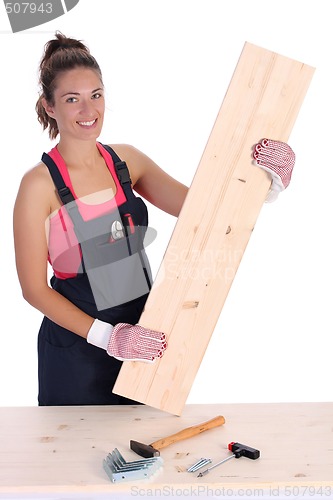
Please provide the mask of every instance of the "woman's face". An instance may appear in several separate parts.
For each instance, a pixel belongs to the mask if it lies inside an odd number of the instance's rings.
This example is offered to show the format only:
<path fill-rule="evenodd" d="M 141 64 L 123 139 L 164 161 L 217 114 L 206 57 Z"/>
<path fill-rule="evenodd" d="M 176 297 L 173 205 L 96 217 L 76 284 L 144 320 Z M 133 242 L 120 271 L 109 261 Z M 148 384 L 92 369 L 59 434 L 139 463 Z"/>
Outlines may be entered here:
<path fill-rule="evenodd" d="M 47 114 L 56 120 L 61 138 L 62 137 L 85 140 L 97 139 L 101 132 L 104 118 L 105 105 L 103 85 L 97 72 L 91 69 L 79 67 L 62 73 L 58 76 L 54 93 L 54 105 L 44 103 Z"/>

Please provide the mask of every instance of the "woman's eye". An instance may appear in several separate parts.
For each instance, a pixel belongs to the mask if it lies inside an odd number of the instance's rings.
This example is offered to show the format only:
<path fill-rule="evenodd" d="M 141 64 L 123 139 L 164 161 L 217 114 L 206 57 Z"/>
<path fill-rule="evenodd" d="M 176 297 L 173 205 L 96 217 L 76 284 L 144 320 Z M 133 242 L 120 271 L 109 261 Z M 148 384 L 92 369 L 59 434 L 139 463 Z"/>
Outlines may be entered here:
<path fill-rule="evenodd" d="M 92 95 L 93 99 L 98 99 L 104 96 L 101 95 L 103 94 L 97 93 Z"/>
<path fill-rule="evenodd" d="M 74 97 L 70 97 L 65 101 L 71 103 L 72 103 L 77 101 L 78 100 Z"/>

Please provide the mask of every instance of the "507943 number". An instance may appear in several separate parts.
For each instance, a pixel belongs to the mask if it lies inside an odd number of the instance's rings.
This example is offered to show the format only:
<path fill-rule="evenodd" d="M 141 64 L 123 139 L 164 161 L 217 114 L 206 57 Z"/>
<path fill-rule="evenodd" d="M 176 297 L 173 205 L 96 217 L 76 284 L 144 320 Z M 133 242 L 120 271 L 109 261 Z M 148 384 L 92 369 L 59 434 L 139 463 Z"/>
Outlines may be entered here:
<path fill-rule="evenodd" d="M 36 13 L 44 14 L 48 14 L 52 13 L 52 3 L 49 2 L 45 3 L 23 2 L 20 3 L 16 2 L 6 2 L 5 6 L 7 14 L 38 14 Z"/>

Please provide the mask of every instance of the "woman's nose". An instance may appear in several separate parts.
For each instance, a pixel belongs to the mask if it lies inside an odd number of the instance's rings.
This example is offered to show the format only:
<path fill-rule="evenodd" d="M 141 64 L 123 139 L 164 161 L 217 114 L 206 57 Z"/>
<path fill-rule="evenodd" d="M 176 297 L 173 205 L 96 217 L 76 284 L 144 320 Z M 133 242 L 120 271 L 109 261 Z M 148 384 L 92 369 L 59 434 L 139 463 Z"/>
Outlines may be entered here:
<path fill-rule="evenodd" d="M 81 114 L 85 114 L 89 116 L 94 114 L 95 110 L 94 103 L 89 99 L 90 100 L 85 100 L 81 101 Z"/>

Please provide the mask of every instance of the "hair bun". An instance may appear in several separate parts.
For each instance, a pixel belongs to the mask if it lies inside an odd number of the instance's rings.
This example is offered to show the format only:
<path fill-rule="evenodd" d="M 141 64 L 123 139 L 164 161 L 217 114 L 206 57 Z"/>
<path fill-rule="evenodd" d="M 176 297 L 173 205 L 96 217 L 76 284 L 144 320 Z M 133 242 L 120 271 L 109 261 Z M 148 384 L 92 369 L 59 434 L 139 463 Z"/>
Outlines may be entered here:
<path fill-rule="evenodd" d="M 60 49 L 74 49 L 72 48 L 79 49 L 83 50 L 89 53 L 89 49 L 79 40 L 73 38 L 67 37 L 62 33 L 58 31 L 55 34 L 56 39 L 54 40 L 55 50 Z"/>

